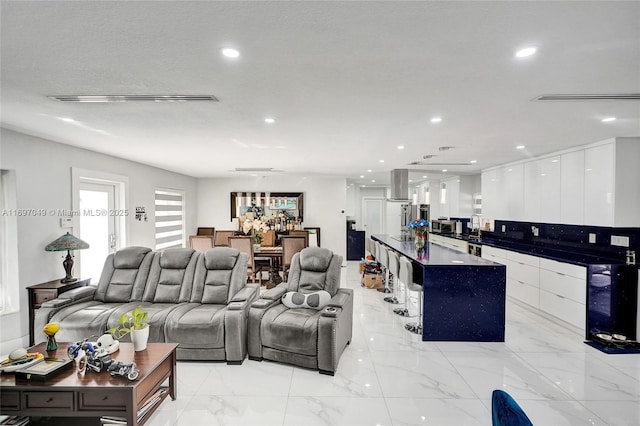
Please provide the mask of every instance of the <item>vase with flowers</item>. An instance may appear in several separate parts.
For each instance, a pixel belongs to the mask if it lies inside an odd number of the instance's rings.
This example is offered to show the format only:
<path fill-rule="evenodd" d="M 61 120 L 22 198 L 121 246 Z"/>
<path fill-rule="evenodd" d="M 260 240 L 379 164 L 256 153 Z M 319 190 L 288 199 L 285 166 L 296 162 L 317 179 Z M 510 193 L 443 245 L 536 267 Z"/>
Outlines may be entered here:
<path fill-rule="evenodd" d="M 428 240 L 428 235 L 430 223 L 424 219 L 416 219 L 408 224 L 407 227 L 415 232 L 415 237 L 414 241 L 416 249 L 421 251 L 424 247 Z"/>
<path fill-rule="evenodd" d="M 242 228 L 245 235 L 251 235 L 254 246 L 260 246 L 262 242 L 263 238 L 263 233 L 269 230 L 269 225 L 264 217 L 263 217 L 253 219 L 244 221 Z"/>

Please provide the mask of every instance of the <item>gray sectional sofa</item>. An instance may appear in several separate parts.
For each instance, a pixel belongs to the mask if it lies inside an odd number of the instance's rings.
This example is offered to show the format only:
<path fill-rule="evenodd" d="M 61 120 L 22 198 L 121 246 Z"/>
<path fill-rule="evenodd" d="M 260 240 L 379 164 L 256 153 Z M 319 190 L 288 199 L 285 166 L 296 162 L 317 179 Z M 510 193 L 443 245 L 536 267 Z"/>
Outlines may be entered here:
<path fill-rule="evenodd" d="M 247 284 L 247 272 L 248 255 L 228 247 L 216 247 L 202 254 L 190 249 L 168 249 L 157 253 L 143 247 L 128 247 L 108 256 L 98 284 L 63 292 L 57 299 L 45 303 L 36 311 L 35 330 L 40 330 L 48 322 L 54 321 L 60 323 L 60 330 L 56 337 L 58 341 L 76 341 L 93 335 L 98 336 L 116 324 L 119 316 L 141 304 L 149 314 L 149 342 L 169 342 L 178 344 L 177 357 L 182 360 L 223 360 L 229 363 L 242 363 L 247 353 L 247 321 L 250 305 L 259 295 L 259 285 Z M 44 334 L 36 333 L 39 337 L 44 338 Z"/>

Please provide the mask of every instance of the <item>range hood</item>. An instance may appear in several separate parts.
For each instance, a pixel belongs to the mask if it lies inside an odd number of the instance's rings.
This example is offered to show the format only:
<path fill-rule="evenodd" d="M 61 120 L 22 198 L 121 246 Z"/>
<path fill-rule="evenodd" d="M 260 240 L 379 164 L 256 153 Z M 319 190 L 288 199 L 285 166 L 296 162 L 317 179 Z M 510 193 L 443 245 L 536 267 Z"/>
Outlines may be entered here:
<path fill-rule="evenodd" d="M 408 175 L 409 169 L 395 169 L 390 171 L 390 182 L 391 188 L 389 201 L 404 202 L 410 202 L 412 201 L 409 197 Z"/>

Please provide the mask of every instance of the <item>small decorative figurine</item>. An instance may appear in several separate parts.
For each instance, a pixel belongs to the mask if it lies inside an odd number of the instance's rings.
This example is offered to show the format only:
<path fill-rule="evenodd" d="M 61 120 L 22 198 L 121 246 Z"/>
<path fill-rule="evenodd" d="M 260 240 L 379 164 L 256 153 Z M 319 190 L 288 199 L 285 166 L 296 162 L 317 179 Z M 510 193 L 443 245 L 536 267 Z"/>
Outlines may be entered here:
<path fill-rule="evenodd" d="M 55 337 L 55 335 L 60 329 L 59 323 L 55 322 L 51 322 L 46 324 L 43 329 L 44 333 L 48 336 L 47 342 L 46 351 L 53 351 L 57 350 L 57 343 Z"/>
<path fill-rule="evenodd" d="M 108 370 L 112 376 L 119 376 L 126 377 L 132 381 L 136 380 L 139 376 L 140 370 L 136 368 L 135 362 L 127 364 L 117 361 L 110 364 Z"/>

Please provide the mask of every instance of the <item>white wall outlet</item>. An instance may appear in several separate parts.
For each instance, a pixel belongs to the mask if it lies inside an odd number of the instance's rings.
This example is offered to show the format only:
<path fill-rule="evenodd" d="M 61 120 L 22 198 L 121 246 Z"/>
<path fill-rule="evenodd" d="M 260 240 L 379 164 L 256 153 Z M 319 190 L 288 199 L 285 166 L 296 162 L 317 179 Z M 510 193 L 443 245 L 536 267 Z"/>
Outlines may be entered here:
<path fill-rule="evenodd" d="M 64 218 L 60 218 L 60 227 L 63 228 L 72 228 L 73 226 L 72 222 L 72 218 L 68 218 L 62 217 Z"/>
<path fill-rule="evenodd" d="M 506 225 L 502 225 L 501 230 L 503 233 L 506 232 Z"/>
<path fill-rule="evenodd" d="M 536 226 L 531 226 L 532 234 L 532 235 L 536 237 L 539 236 L 539 228 L 535 227 Z"/>
<path fill-rule="evenodd" d="M 596 242 L 596 234 L 594 233 L 589 233 L 589 243 L 595 244 Z"/>
<path fill-rule="evenodd" d="M 627 236 L 620 236 L 612 235 L 611 238 L 611 245 L 615 246 L 628 247 L 629 247 L 629 237 Z"/>

